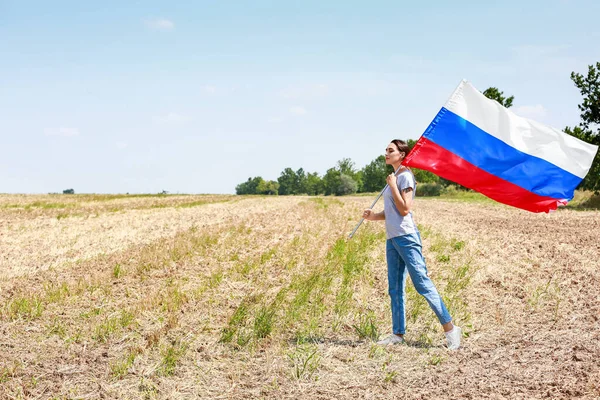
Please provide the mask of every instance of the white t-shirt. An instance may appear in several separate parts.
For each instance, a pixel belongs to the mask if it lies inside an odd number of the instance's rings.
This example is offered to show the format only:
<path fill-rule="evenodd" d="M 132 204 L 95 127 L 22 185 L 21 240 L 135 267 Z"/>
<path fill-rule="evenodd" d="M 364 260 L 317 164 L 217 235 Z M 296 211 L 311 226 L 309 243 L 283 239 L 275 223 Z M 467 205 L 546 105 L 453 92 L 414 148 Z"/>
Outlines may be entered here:
<path fill-rule="evenodd" d="M 391 190 L 388 186 L 384 193 L 384 206 L 386 233 L 387 240 L 388 239 L 417 232 L 417 228 L 412 216 L 412 212 L 403 217 L 399 212 L 395 204 Z M 413 200 L 416 193 L 416 182 L 413 173 L 408 169 L 404 169 L 396 177 L 399 190 L 401 191 L 410 187 L 414 190 L 412 192 Z"/>

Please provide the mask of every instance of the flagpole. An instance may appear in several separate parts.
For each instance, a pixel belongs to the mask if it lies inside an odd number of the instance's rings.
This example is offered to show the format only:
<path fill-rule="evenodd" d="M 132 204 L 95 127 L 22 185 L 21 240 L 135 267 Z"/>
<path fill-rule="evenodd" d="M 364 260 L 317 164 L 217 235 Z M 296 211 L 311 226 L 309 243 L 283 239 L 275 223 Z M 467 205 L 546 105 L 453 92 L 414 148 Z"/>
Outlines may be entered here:
<path fill-rule="evenodd" d="M 386 189 L 387 189 L 389 185 L 387 184 L 377 197 L 372 204 L 369 209 L 372 209 L 376 204 L 383 194 Z M 354 229 L 350 234 L 348 238 L 351 239 L 361 225 L 364 222 L 364 218 L 361 218 L 361 219 Z M 394 173 L 395 176 L 402 167 L 402 165 L 400 165 L 396 171 Z"/>

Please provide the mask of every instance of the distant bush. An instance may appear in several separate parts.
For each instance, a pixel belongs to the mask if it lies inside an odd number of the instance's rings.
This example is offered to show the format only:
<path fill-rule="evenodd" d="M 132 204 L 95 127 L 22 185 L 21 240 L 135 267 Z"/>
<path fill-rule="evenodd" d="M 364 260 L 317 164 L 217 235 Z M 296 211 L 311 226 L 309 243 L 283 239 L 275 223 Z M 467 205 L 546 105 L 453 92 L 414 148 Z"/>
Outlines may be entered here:
<path fill-rule="evenodd" d="M 586 191 L 577 190 L 575 193 L 575 197 L 568 203 L 567 207 L 571 208 L 588 209 L 593 209 L 600 210 L 600 195 L 595 195 L 593 191 Z"/>
<path fill-rule="evenodd" d="M 422 183 L 417 185 L 417 189 L 416 192 L 417 196 L 422 196 L 426 197 L 431 196 L 440 196 L 443 186 L 439 183 L 435 182 L 437 183 Z"/>
<path fill-rule="evenodd" d="M 75 194 L 74 189 L 70 188 L 72 189 L 69 189 L 63 190 L 63 194 Z"/>
<path fill-rule="evenodd" d="M 340 181 L 335 193 L 336 195 L 340 196 L 352 194 L 356 193 L 358 184 L 353 178 L 345 174 L 340 174 Z"/>
<path fill-rule="evenodd" d="M 257 194 L 276 195 L 278 194 L 279 184 L 277 181 L 266 181 L 261 177 L 260 176 L 253 178 L 248 178 L 247 181 L 236 186 L 236 195 L 253 195 Z"/>
<path fill-rule="evenodd" d="M 436 183 L 440 181 L 440 178 L 436 175 L 431 172 L 415 168 L 411 168 L 411 170 L 417 182 L 422 183 Z"/>
<path fill-rule="evenodd" d="M 454 185 L 453 186 L 452 184 L 442 188 L 441 193 L 441 195 L 448 196 L 455 196 L 468 191 L 468 189 L 463 189 L 463 187 Z"/>

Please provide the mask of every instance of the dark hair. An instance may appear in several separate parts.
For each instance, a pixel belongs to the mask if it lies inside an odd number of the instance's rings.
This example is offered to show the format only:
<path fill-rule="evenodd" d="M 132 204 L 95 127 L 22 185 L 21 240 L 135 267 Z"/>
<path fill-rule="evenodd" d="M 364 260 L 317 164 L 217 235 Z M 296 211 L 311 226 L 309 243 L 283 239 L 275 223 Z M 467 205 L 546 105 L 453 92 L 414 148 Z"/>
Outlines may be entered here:
<path fill-rule="evenodd" d="M 390 142 L 395 144 L 399 151 L 405 153 L 405 156 L 408 155 L 410 149 L 409 148 L 409 147 L 405 141 L 398 139 L 394 139 Z"/>

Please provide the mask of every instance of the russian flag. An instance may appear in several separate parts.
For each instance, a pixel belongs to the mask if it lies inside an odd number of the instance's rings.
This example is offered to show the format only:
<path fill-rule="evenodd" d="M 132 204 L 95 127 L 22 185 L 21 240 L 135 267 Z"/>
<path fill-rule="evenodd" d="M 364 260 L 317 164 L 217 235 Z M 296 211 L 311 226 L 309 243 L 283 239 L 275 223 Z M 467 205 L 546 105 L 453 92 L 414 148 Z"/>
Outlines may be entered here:
<path fill-rule="evenodd" d="M 404 165 L 430 171 L 439 176 L 479 192 L 499 202 L 533 212 L 549 212 L 573 199 L 575 189 L 589 171 L 598 148 L 558 130 L 516 115 L 495 101 L 488 99 L 468 82 L 463 80 L 439 112 L 403 162 Z"/>

